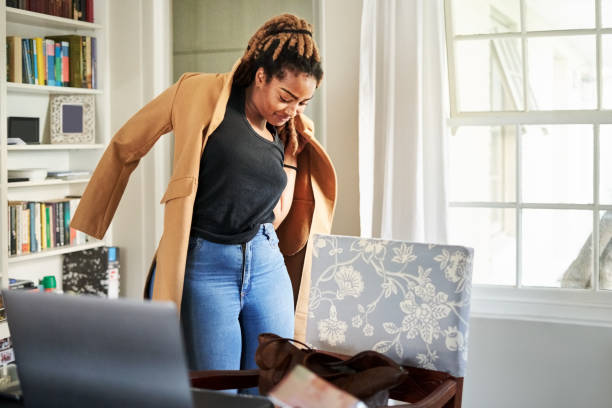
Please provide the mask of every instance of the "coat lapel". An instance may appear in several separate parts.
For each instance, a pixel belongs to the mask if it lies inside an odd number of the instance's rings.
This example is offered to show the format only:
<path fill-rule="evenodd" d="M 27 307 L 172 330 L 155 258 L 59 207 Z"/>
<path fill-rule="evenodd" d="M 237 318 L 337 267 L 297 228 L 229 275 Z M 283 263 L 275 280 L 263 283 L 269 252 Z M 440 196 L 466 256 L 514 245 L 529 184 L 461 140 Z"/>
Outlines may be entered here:
<path fill-rule="evenodd" d="M 233 80 L 233 76 L 241 61 L 239 58 L 234 64 L 231 71 L 223 74 L 223 85 L 214 109 L 209 123 L 205 123 L 206 117 L 202 124 L 202 129 L 207 128 L 206 132 L 202 140 L 200 156 L 202 154 L 209 136 L 221 123 L 224 117 L 231 90 Z"/>

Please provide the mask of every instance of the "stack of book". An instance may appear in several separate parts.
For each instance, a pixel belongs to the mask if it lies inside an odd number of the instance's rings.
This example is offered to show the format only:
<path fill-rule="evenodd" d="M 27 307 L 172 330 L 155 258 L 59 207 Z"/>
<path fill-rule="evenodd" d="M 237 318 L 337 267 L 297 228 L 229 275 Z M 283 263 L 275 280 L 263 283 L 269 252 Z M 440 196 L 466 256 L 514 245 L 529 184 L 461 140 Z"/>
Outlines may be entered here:
<path fill-rule="evenodd" d="M 17 279 L 9 278 L 9 289 L 12 290 L 38 291 L 38 286 L 33 281 L 25 279 Z"/>
<path fill-rule="evenodd" d="M 94 0 L 6 0 L 6 6 L 40 13 L 94 23 Z"/>
<path fill-rule="evenodd" d="M 22 38 L 18 36 L 7 36 L 7 81 L 11 82 L 41 85 L 97 89 L 97 42 L 95 37 L 75 35 L 64 35 L 60 36 L 54 36 L 30 38 Z"/>
<path fill-rule="evenodd" d="M 12 256 L 39 252 L 43 250 L 68 245 L 78 245 L 86 243 L 88 239 L 87 235 L 70 227 L 71 216 L 73 215 L 80 200 L 79 196 L 70 196 L 70 197 L 42 202 L 20 201 L 9 201 L 9 252 Z"/>
<path fill-rule="evenodd" d="M 66 171 L 51 171 L 47 172 L 47 177 L 55 179 L 66 180 L 70 180 L 88 178 L 92 174 L 88 171 L 74 170 L 68 170 Z"/>

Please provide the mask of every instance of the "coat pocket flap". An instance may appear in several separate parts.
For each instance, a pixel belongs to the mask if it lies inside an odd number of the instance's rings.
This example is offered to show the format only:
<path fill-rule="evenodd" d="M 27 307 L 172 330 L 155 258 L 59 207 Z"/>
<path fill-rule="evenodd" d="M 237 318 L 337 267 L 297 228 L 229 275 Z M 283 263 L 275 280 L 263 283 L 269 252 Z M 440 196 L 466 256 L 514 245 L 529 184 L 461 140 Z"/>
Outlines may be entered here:
<path fill-rule="evenodd" d="M 195 181 L 194 177 L 181 177 L 170 181 L 166 191 L 160 202 L 161 204 L 165 203 L 170 200 L 177 198 L 184 197 L 190 195 L 194 191 Z"/>

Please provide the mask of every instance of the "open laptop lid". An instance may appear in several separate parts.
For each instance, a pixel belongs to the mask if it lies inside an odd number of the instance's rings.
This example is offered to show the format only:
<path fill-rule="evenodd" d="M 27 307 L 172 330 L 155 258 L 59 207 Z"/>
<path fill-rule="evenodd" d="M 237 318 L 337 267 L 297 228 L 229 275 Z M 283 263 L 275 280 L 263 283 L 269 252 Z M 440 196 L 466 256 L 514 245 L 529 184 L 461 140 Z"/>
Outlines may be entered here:
<path fill-rule="evenodd" d="M 5 301 L 17 366 L 26 407 L 109 407 L 192 407 L 192 400 L 177 311 L 173 303 L 143 302 L 123 299 L 113 300 L 92 297 L 34 293 L 2 290 L 2 295 Z"/>

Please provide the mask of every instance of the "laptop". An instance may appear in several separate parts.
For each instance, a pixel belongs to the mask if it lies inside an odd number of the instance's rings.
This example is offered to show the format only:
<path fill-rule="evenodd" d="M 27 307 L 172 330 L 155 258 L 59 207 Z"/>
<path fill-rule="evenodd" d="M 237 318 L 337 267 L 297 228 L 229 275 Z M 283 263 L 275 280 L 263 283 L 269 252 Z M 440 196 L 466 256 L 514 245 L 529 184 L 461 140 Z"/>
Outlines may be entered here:
<path fill-rule="evenodd" d="M 24 403 L 26 407 L 158 407 L 204 407 L 208 406 L 273 407 L 267 398 L 230 395 L 221 392 L 191 389 L 176 306 L 170 302 L 144 302 L 124 299 L 112 300 L 88 296 L 73 296 L 45 293 L 3 290 L 2 294 L 5 303 Z"/>

